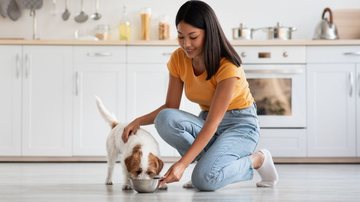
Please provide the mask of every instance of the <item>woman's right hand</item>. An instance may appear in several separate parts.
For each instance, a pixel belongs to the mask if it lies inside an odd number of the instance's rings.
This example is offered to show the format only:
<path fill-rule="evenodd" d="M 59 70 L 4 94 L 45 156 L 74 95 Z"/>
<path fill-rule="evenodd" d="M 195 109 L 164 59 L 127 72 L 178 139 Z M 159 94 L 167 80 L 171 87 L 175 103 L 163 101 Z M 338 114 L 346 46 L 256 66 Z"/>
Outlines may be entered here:
<path fill-rule="evenodd" d="M 125 143 L 127 142 L 130 135 L 132 135 L 136 134 L 137 130 L 140 128 L 140 124 L 138 120 L 136 118 L 135 120 L 128 124 L 124 129 L 122 135 L 122 139 L 124 142 Z"/>

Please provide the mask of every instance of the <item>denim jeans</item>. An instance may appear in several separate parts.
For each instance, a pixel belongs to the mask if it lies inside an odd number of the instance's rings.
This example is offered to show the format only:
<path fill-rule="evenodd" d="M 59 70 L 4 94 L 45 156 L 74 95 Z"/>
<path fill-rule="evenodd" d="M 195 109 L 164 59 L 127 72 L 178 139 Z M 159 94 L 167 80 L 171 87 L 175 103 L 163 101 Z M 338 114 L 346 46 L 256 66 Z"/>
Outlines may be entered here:
<path fill-rule="evenodd" d="M 248 108 L 239 110 L 230 110 L 226 112 L 216 132 L 210 141 L 200 154 L 195 159 L 196 163 L 191 177 L 193 185 L 200 190 L 207 191 L 213 191 L 235 182 L 250 180 L 253 178 L 253 169 L 250 156 L 254 151 L 257 145 L 259 138 L 259 126 L 255 104 Z M 157 116 L 154 122 L 159 135 L 169 144 L 176 149 L 182 157 L 192 144 L 203 126 L 208 112 L 204 111 L 198 116 L 176 109 L 163 109 Z"/>

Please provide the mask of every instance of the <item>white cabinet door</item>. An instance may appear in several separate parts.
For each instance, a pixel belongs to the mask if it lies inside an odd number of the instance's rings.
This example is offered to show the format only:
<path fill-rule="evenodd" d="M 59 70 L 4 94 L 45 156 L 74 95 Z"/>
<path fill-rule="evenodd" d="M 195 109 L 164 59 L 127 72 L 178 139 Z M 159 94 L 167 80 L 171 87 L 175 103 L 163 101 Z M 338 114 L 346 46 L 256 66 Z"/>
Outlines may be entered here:
<path fill-rule="evenodd" d="M 125 95 L 126 89 L 126 76 L 125 51 L 124 47 L 74 47 L 76 65 L 74 65 L 74 84 L 75 88 L 74 95 L 74 123 L 73 152 L 74 156 L 106 156 L 106 138 L 110 130 L 110 126 L 106 123 L 100 115 L 97 109 L 95 99 L 95 95 L 101 99 L 108 110 L 116 115 L 117 119 L 121 122 L 125 121 L 126 114 L 126 99 Z"/>
<path fill-rule="evenodd" d="M 360 63 L 358 64 L 357 65 L 356 82 L 356 97 L 357 115 L 356 119 L 357 133 L 357 156 L 360 157 Z"/>
<path fill-rule="evenodd" d="M 0 155 L 12 156 L 13 155 L 21 155 L 21 85 L 22 81 L 21 74 L 21 66 L 22 46 L 0 46 L 0 91 L 1 95 L 0 104 Z"/>
<path fill-rule="evenodd" d="M 309 116 L 308 123 L 308 155 L 312 157 L 317 156 L 331 157 L 352 156 L 356 156 L 356 124 L 355 115 L 356 111 L 355 104 L 354 78 L 355 74 L 355 64 L 347 64 L 308 64 L 308 106 L 308 112 Z"/>
<path fill-rule="evenodd" d="M 156 109 L 165 103 L 166 95 L 168 84 L 168 72 L 164 64 L 128 64 L 127 82 L 127 88 L 128 86 L 127 96 L 128 116 L 130 121 L 137 117 L 148 113 Z M 154 126 L 154 125 L 143 126 L 147 130 L 152 134 L 159 143 L 160 147 L 160 156 L 178 156 L 177 152 L 163 140 L 158 134 Z"/>
<path fill-rule="evenodd" d="M 71 47 L 59 46 L 23 46 L 23 117 L 22 121 L 23 127 L 23 136 L 22 143 L 23 155 L 28 156 L 67 156 L 71 155 L 71 139 L 72 135 L 71 131 L 72 115 L 71 110 L 72 102 L 72 70 L 72 51 Z"/>

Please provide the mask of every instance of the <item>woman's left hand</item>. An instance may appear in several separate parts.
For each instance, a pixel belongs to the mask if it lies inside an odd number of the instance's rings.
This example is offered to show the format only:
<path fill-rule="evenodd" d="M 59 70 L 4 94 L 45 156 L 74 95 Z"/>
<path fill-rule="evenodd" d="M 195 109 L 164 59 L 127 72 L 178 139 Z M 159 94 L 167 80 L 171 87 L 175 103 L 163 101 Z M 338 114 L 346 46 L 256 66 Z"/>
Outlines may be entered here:
<path fill-rule="evenodd" d="M 160 181 L 159 187 L 160 186 L 161 186 L 168 183 L 177 182 L 180 180 L 187 166 L 183 163 L 181 161 L 177 161 L 177 162 L 173 164 L 165 174 L 164 176 Z"/>

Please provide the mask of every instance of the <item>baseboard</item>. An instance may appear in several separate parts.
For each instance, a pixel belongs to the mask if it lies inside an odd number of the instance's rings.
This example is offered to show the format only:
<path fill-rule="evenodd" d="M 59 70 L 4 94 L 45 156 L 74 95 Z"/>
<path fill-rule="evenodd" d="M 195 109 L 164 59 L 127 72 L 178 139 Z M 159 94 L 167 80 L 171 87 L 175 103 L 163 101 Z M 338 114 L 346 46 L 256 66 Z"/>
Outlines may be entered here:
<path fill-rule="evenodd" d="M 0 162 L 4 163 L 9 162 L 27 162 L 32 163 L 37 162 L 42 163 L 40 162 L 69 163 L 74 162 L 74 163 L 78 162 L 91 163 L 93 162 L 104 163 L 106 162 L 106 156 L 84 156 L 56 157 L 52 157 L 26 156 L 28 157 L 20 156 L 0 156 Z M 360 157 L 274 157 L 274 162 L 278 164 L 290 164 L 311 163 L 351 163 L 360 163 Z M 164 162 L 169 163 L 176 162 L 181 157 L 160 157 Z"/>

